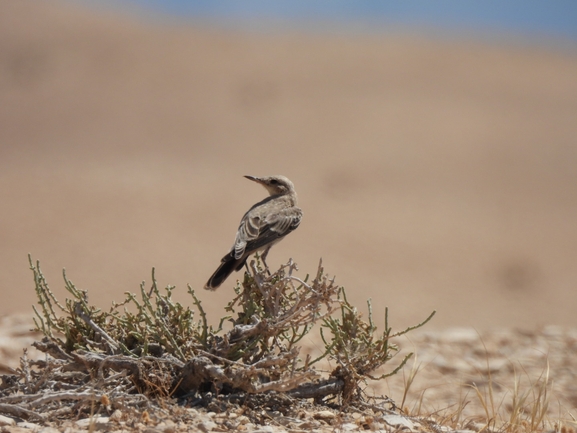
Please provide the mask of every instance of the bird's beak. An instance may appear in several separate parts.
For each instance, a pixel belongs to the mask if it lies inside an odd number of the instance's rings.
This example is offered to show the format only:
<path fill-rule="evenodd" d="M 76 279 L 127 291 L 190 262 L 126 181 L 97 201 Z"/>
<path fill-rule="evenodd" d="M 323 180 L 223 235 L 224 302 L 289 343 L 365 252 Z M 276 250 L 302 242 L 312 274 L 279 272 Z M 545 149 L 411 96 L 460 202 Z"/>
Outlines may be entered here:
<path fill-rule="evenodd" d="M 261 180 L 258 178 L 253 176 L 245 175 L 244 177 L 250 180 L 254 181 L 258 183 L 261 183 Z"/>

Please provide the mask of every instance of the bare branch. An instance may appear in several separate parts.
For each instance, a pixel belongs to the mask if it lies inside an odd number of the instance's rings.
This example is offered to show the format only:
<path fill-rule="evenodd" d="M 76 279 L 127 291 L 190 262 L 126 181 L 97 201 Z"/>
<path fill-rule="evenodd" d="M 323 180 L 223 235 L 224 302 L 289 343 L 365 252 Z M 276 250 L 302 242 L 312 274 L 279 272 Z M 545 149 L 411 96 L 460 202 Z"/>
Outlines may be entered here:
<path fill-rule="evenodd" d="M 44 422 L 46 420 L 44 416 L 33 411 L 27 409 L 20 406 L 2 403 L 0 403 L 0 413 L 3 413 L 27 419 Z"/>

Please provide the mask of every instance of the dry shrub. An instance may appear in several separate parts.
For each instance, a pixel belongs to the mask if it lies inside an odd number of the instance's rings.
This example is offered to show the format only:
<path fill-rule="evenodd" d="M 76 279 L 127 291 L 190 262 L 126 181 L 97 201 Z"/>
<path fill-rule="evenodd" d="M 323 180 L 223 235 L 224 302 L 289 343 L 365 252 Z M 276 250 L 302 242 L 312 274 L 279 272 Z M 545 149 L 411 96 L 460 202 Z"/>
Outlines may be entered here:
<path fill-rule="evenodd" d="M 66 417 L 94 410 L 94 405 L 112 401 L 124 408 L 146 405 L 168 398 L 177 398 L 180 403 L 207 405 L 215 395 L 246 404 L 252 397 L 254 407 L 260 401 L 270 401 L 271 397 L 290 405 L 294 399 L 313 399 L 318 403 L 346 406 L 364 403 L 360 385 L 368 380 L 378 380 L 398 372 L 412 354 L 408 354 L 390 373 L 375 377 L 371 374 L 393 358 L 399 349 L 389 340 L 426 324 L 432 317 L 434 312 L 422 323 L 396 333 L 389 328 L 387 311 L 384 330 L 379 333 L 373 321 L 370 301 L 368 323 L 346 297 L 345 290 L 326 275 L 321 262 L 314 277 L 298 278 L 296 266 L 291 260 L 272 274 L 262 268 L 258 258 L 247 266 L 243 281 L 237 284 L 234 298 L 229 303 L 218 327 L 210 326 L 200 300 L 190 285 L 191 306 L 183 306 L 171 298 L 175 287 L 158 288 L 153 269 L 151 286 L 148 290 L 142 283 L 139 296 L 128 292 L 123 303 L 113 303 L 108 312 L 89 305 L 87 292 L 77 289 L 64 273 L 65 286 L 72 297 L 61 304 L 50 289 L 38 264 L 29 259 L 34 278 L 39 308 L 34 308 L 36 327 L 46 336 L 34 346 L 49 355 L 44 361 L 29 362 L 25 357 L 16 373 L 2 378 L 0 410 L 9 413 L 18 406 L 20 417 L 44 419 L 55 416 Z M 323 354 L 315 359 L 299 357 L 301 339 L 310 332 L 319 332 L 325 345 Z M 317 362 L 328 359 L 337 367 L 323 376 L 314 368 Z M 231 321 L 232 329 L 223 330 L 224 321 Z"/>

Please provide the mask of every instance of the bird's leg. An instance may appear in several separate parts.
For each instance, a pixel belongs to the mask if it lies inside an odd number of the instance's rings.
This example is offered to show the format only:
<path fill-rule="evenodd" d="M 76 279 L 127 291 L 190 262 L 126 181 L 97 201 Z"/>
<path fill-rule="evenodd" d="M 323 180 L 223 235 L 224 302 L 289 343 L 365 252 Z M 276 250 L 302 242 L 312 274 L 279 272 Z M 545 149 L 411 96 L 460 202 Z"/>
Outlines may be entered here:
<path fill-rule="evenodd" d="M 266 258 L 271 248 L 271 245 L 267 246 L 260 257 L 263 264 L 269 276 L 271 275 L 271 273 L 266 262 Z"/>

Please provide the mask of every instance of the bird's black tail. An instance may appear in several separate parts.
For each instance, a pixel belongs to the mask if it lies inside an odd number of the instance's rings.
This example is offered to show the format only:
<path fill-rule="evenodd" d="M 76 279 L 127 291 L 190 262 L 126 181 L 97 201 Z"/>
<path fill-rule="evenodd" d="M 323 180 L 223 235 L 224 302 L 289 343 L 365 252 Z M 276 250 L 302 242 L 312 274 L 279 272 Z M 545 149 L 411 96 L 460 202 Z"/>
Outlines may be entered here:
<path fill-rule="evenodd" d="M 246 261 L 246 256 L 239 259 L 235 259 L 233 255 L 229 253 L 222 260 L 220 265 L 217 269 L 209 279 L 204 288 L 207 290 L 216 290 L 229 276 L 233 271 L 237 271 L 241 269 Z"/>

